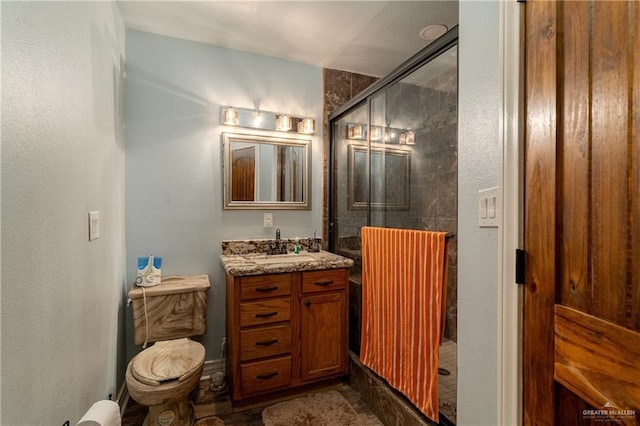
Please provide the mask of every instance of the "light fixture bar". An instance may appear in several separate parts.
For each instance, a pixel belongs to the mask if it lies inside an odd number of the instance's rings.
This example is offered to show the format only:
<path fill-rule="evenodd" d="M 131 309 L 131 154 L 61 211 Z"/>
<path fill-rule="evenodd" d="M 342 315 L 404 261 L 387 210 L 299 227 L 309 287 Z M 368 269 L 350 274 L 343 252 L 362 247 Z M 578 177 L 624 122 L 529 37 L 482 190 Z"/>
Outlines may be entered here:
<path fill-rule="evenodd" d="M 248 108 L 243 108 L 231 106 L 221 106 L 221 123 L 226 126 L 242 127 L 263 130 L 309 134 L 315 134 L 315 120 L 310 117 L 299 117 L 286 114 Z"/>
<path fill-rule="evenodd" d="M 370 131 L 371 131 L 370 138 L 371 142 L 381 143 L 394 145 L 416 145 L 416 136 L 415 131 L 408 129 L 404 129 L 379 126 L 371 126 Z M 358 123 L 348 123 L 347 126 L 346 138 L 350 140 L 367 140 L 367 128 L 366 124 Z"/>

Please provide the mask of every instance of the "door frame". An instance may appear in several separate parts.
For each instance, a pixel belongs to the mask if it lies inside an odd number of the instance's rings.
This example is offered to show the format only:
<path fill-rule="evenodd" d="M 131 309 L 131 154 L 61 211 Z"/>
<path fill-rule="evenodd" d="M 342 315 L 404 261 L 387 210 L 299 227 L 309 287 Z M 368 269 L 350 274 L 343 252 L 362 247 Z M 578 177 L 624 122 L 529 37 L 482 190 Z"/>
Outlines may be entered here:
<path fill-rule="evenodd" d="M 501 195 L 499 204 L 503 213 L 498 233 L 498 273 L 497 388 L 497 424 L 519 425 L 523 422 L 522 372 L 523 310 L 524 291 L 522 286 L 516 284 L 515 257 L 516 249 L 523 247 L 524 199 L 524 172 L 523 81 L 524 3 L 514 1 L 500 2 L 499 17 L 499 59 L 501 86 L 501 99 L 499 128 L 502 150 L 500 181 Z"/>

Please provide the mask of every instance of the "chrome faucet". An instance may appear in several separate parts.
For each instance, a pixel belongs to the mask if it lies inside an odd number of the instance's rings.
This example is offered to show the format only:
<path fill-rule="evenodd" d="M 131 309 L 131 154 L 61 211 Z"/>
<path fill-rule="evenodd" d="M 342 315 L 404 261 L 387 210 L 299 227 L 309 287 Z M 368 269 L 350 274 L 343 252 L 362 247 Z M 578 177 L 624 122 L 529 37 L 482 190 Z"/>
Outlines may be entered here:
<path fill-rule="evenodd" d="M 267 251 L 268 256 L 269 255 L 286 254 L 287 250 L 286 245 L 284 246 L 281 245 L 281 232 L 279 228 L 277 228 L 276 231 L 275 239 L 275 243 L 270 246 Z"/>

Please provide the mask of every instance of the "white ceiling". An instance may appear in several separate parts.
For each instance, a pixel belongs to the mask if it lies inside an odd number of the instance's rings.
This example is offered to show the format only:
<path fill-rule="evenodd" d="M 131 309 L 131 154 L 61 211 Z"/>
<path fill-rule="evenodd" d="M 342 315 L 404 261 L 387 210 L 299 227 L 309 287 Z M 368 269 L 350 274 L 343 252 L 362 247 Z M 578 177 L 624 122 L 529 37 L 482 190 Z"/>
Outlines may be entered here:
<path fill-rule="evenodd" d="M 238 0 L 232 1 L 118 1 L 125 24 L 128 28 L 270 56 L 322 67 L 342 70 L 380 77 L 387 74 L 429 43 L 419 37 L 419 31 L 430 24 L 444 24 L 451 28 L 458 23 L 458 1 L 269 1 Z"/>

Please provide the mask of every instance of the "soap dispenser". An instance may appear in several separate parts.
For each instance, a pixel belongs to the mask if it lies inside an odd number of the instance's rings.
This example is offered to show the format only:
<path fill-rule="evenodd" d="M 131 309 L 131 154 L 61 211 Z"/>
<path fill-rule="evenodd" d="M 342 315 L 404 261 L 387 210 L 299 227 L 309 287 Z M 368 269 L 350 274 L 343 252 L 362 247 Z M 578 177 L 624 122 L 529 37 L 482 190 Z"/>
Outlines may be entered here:
<path fill-rule="evenodd" d="M 311 238 L 309 238 L 309 246 L 308 251 L 311 252 L 319 252 L 320 250 L 320 239 L 316 237 L 316 235 L 317 231 L 314 231 L 314 236 Z"/>

